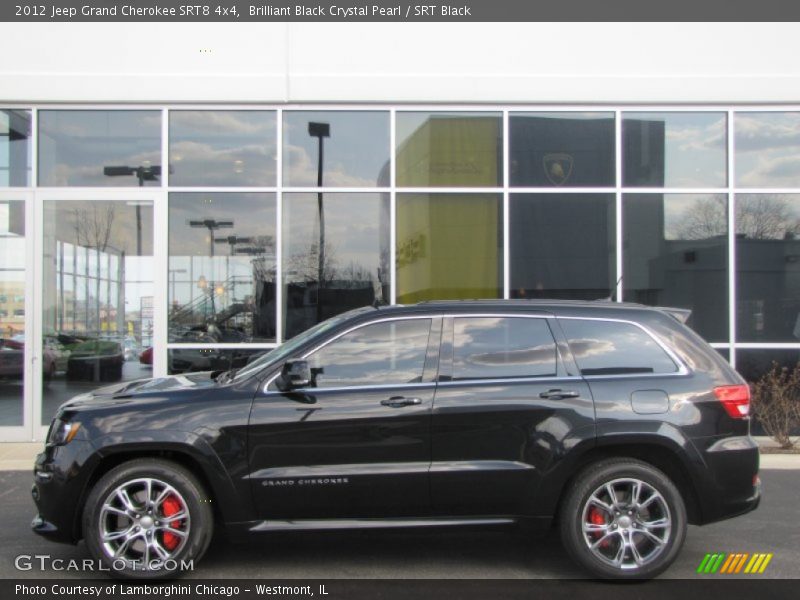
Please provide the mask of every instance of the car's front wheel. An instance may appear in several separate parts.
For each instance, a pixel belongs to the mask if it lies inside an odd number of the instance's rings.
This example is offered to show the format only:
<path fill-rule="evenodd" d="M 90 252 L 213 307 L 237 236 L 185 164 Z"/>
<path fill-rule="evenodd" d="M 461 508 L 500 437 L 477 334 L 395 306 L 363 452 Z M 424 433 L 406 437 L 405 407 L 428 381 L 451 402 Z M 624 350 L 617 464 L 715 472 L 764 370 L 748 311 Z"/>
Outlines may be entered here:
<path fill-rule="evenodd" d="M 674 484 L 664 473 L 647 463 L 633 459 L 619 458 L 604 460 L 591 465 L 579 474 L 568 491 L 560 513 L 561 536 L 565 547 L 571 556 L 595 576 L 603 578 L 626 579 L 651 578 L 664 571 L 674 561 L 685 539 L 687 524 L 685 505 L 680 493 Z"/>
<path fill-rule="evenodd" d="M 195 476 L 181 465 L 161 459 L 136 459 L 113 468 L 96 483 L 89 495 L 83 512 L 83 530 L 87 546 L 93 557 L 115 576 L 148 579 L 177 576 L 186 569 L 192 569 L 207 549 L 213 533 L 213 516 L 207 494 Z"/>

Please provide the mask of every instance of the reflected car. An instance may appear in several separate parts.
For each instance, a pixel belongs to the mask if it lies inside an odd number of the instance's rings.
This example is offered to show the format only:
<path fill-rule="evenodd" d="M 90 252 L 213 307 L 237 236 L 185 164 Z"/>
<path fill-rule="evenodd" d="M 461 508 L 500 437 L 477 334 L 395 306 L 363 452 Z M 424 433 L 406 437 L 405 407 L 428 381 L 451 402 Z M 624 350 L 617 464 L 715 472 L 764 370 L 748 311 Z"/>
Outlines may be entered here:
<path fill-rule="evenodd" d="M 77 381 L 117 381 L 121 379 L 124 360 L 123 349 L 119 343 L 105 340 L 90 340 L 79 344 L 73 349 L 68 359 L 66 375 L 68 380 Z"/>
<path fill-rule="evenodd" d="M 139 362 L 144 365 L 148 365 L 152 366 L 153 362 L 153 347 L 151 346 L 143 350 L 139 356 Z"/>
<path fill-rule="evenodd" d="M 133 336 L 126 336 L 123 341 L 122 344 L 124 355 L 124 359 L 127 361 L 135 360 L 139 355 L 139 346 Z"/>
<path fill-rule="evenodd" d="M 17 379 L 23 377 L 24 365 L 24 343 L 18 341 L 14 339 L 4 339 L 0 341 L 0 377 L 13 379 Z"/>
<path fill-rule="evenodd" d="M 18 334 L 9 339 L 0 340 L 0 377 L 15 379 L 21 379 L 24 375 L 24 334 Z M 50 381 L 55 375 L 58 370 L 64 370 L 66 366 L 66 355 L 64 350 L 46 336 L 43 345 L 42 375 L 45 381 Z"/>

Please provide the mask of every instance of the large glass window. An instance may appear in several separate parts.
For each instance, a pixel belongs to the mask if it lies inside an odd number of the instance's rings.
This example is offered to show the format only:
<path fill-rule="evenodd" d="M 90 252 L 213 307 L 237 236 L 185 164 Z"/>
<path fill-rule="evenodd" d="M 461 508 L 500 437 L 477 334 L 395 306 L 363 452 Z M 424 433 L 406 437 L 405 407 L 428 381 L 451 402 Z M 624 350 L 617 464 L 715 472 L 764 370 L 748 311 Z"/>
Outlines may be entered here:
<path fill-rule="evenodd" d="M 205 348 L 182 347 L 168 349 L 168 374 L 179 374 L 192 372 L 213 371 L 226 371 L 232 369 L 242 369 L 270 350 L 262 349 L 224 349 L 209 347 Z"/>
<path fill-rule="evenodd" d="M 418 383 L 422 378 L 431 323 L 430 319 L 411 319 L 377 323 L 359 328 L 346 334 L 310 355 L 308 359 L 314 381 L 312 385 L 318 387 L 362 386 Z"/>
<path fill-rule="evenodd" d="M 49 423 L 57 407 L 72 396 L 92 390 L 100 385 L 149 377 L 151 371 L 138 360 L 140 353 L 161 340 L 153 340 L 153 211 L 151 202 L 103 201 L 59 201 L 44 201 L 44 271 L 42 275 L 43 297 L 43 401 L 42 424 Z"/>
<path fill-rule="evenodd" d="M 800 342 L 800 195 L 761 194 L 757 195 L 737 195 L 735 201 L 737 272 L 737 340 L 745 342 Z"/>
<path fill-rule="evenodd" d="M 171 193 L 169 198 L 169 329 L 171 342 L 186 343 L 250 342 L 275 340 L 276 296 L 276 198 L 272 193 Z"/>
<path fill-rule="evenodd" d="M 565 112 L 561 113 L 512 113 L 510 117 L 510 185 L 534 187 L 566 187 L 613 186 L 615 182 L 615 128 L 614 113 L 593 113 Z"/>
<path fill-rule="evenodd" d="M 170 111 L 169 116 L 169 140 L 170 186 L 274 186 L 276 182 L 276 111 Z"/>
<path fill-rule="evenodd" d="M 452 378 L 456 380 L 551 376 L 556 375 L 556 352 L 555 343 L 545 319 L 521 318 L 473 317 L 462 317 L 454 319 L 453 366 Z"/>
<path fill-rule="evenodd" d="M 30 184 L 30 145 L 29 140 L 31 133 L 31 115 L 29 110 L 0 109 L 0 187 L 23 187 Z"/>
<path fill-rule="evenodd" d="M 24 357 L 26 325 L 25 302 L 26 261 L 25 238 L 25 218 L 24 201 L 2 201 L 0 205 L 0 426 L 17 426 L 23 424 L 24 374 Z M 48 348 L 44 347 L 44 357 L 48 359 Z"/>
<path fill-rule="evenodd" d="M 674 362 L 652 337 L 636 326 L 628 323 L 581 319 L 563 319 L 559 320 L 568 340 L 573 355 L 583 375 L 619 375 L 652 373 L 656 374 L 673 373 L 678 370 Z"/>
<path fill-rule="evenodd" d="M 493 194 L 398 194 L 396 202 L 397 210 L 396 257 L 397 303 L 409 303 L 437 299 L 498 298 L 503 296 L 503 225 L 501 196 Z"/>
<path fill-rule="evenodd" d="M 283 233 L 284 337 L 288 339 L 315 324 L 350 309 L 373 304 L 377 300 L 388 303 L 390 282 L 389 261 L 390 235 L 389 199 L 387 194 L 366 193 L 288 193 L 283 196 Z"/>
<path fill-rule="evenodd" d="M 398 186 L 413 187 L 457 186 L 462 187 L 501 186 L 503 178 L 503 151 L 502 118 L 500 113 L 432 112 L 397 112 L 396 117 L 396 181 Z"/>
<path fill-rule="evenodd" d="M 39 186 L 160 186 L 162 165 L 161 158 L 161 111 L 102 110 L 44 110 L 39 112 L 39 142 L 38 146 Z"/>
<path fill-rule="evenodd" d="M 285 111 L 283 115 L 283 182 L 285 186 L 300 187 L 376 187 L 389 185 L 389 111 Z"/>
<path fill-rule="evenodd" d="M 626 300 L 650 305 L 682 307 L 693 310 L 690 323 L 706 340 L 717 342 L 728 341 L 728 284 L 727 195 L 665 194 L 625 194 L 623 200 L 624 296 Z"/>
<path fill-rule="evenodd" d="M 748 112 L 735 114 L 735 161 L 736 185 L 743 187 L 800 187 L 800 112 Z"/>
<path fill-rule="evenodd" d="M 616 253 L 615 228 L 615 197 L 611 194 L 512 194 L 510 201 L 510 222 L 511 298 L 559 298 L 592 300 L 611 296 L 615 287 L 615 257 Z"/>
<path fill-rule="evenodd" d="M 727 180 L 727 133 L 727 119 L 725 113 L 704 112 L 641 113 L 624 113 L 623 120 L 623 179 L 626 186 L 645 187 L 725 187 Z"/>

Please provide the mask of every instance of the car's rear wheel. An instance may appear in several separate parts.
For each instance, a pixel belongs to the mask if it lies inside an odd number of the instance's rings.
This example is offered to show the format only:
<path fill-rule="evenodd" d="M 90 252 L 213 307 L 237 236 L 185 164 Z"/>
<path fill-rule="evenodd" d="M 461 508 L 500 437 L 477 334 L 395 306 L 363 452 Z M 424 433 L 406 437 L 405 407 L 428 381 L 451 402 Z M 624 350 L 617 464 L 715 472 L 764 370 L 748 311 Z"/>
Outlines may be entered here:
<path fill-rule="evenodd" d="M 597 577 L 621 579 L 651 578 L 666 570 L 676 557 L 685 539 L 687 524 L 685 505 L 678 489 L 664 473 L 647 463 L 632 459 L 619 458 L 600 461 L 583 470 L 572 483 L 560 512 L 560 524 L 562 540 L 569 554 L 581 565 Z"/>
<path fill-rule="evenodd" d="M 87 546 L 92 555 L 116 576 L 149 579 L 175 576 L 200 559 L 209 545 L 213 532 L 213 516 L 207 494 L 195 476 L 181 465 L 160 459 L 137 459 L 122 464 L 109 471 L 95 484 L 87 499 L 83 515 L 83 530 Z"/>

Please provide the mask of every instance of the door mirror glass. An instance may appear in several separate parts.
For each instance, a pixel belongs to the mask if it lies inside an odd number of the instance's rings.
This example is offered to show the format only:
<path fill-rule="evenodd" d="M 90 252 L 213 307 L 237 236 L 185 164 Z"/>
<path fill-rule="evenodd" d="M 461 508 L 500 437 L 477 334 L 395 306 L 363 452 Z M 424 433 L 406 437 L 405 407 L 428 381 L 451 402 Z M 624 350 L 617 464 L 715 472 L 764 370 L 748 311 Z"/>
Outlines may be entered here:
<path fill-rule="evenodd" d="M 280 376 L 276 379 L 276 384 L 279 390 L 286 391 L 306 387 L 311 384 L 311 373 L 308 362 L 304 360 L 290 360 L 283 364 Z"/>

